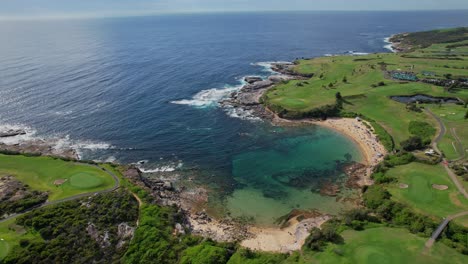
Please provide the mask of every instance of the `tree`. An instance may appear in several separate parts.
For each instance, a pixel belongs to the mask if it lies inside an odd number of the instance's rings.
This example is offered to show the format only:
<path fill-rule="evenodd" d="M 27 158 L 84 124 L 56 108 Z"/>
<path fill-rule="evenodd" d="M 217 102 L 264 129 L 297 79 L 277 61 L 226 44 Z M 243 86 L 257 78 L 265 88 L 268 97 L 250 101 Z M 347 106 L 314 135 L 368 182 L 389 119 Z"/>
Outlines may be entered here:
<path fill-rule="evenodd" d="M 338 100 L 342 100 L 342 96 L 340 92 L 337 92 L 335 95 L 336 99 Z"/>
<path fill-rule="evenodd" d="M 347 83 L 347 78 L 345 75 L 342 80 L 343 83 Z"/>
<path fill-rule="evenodd" d="M 468 119 L 468 110 L 465 112 L 464 119 Z"/>
<path fill-rule="evenodd" d="M 409 138 L 409 139 L 402 142 L 401 143 L 402 148 L 407 151 L 411 151 L 420 149 L 424 147 L 424 145 L 422 139 L 418 136 L 413 136 Z"/>

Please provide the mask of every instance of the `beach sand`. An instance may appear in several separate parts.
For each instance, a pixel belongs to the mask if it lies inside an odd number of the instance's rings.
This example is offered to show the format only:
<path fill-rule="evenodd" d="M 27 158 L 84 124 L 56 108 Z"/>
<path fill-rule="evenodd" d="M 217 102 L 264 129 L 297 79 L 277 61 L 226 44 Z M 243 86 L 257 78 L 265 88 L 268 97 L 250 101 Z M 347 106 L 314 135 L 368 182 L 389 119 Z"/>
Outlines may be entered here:
<path fill-rule="evenodd" d="M 296 218 L 291 219 L 288 227 L 282 229 L 278 228 L 268 228 L 250 227 L 248 231 L 254 236 L 241 242 L 241 246 L 254 250 L 286 253 L 298 250 L 300 250 L 313 227 L 319 227 L 332 217 L 325 215 L 322 216 L 306 219 L 299 222 Z"/>

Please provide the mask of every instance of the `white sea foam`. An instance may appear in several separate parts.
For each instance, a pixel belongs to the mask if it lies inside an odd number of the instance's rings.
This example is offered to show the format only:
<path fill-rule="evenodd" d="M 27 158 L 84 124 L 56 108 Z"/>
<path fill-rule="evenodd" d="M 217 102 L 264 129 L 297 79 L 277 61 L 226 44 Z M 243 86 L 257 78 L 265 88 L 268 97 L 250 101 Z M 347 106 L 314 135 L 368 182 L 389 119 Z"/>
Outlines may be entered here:
<path fill-rule="evenodd" d="M 383 47 L 387 49 L 394 53 L 397 51 L 393 48 L 393 47 L 392 43 L 390 41 L 390 37 L 388 37 L 384 39 L 384 42 L 388 44 Z"/>
<path fill-rule="evenodd" d="M 228 116 L 235 118 L 239 118 L 245 120 L 258 121 L 262 121 L 262 119 L 254 115 L 253 111 L 251 110 L 247 110 L 240 108 L 235 108 L 230 106 L 226 106 L 224 109 Z"/>
<path fill-rule="evenodd" d="M 345 52 L 341 54 L 324 54 L 325 57 L 329 57 L 342 56 L 344 53 L 344 55 L 357 56 L 362 56 L 369 55 L 369 53 L 363 52 L 352 51 L 348 51 L 346 52 Z"/>
<path fill-rule="evenodd" d="M 345 54 L 348 54 L 352 56 L 362 56 L 369 55 L 369 53 L 363 52 L 351 51 L 349 51 Z"/>
<path fill-rule="evenodd" d="M 171 164 L 165 165 L 155 168 L 144 168 L 141 166 L 137 167 L 139 168 L 141 172 L 145 173 L 149 173 L 166 172 L 172 172 L 183 167 L 183 163 L 179 162 L 178 164 Z"/>
<path fill-rule="evenodd" d="M 51 146 L 53 150 L 57 153 L 61 153 L 61 150 L 71 149 L 75 150 L 80 159 L 82 156 L 82 150 L 87 150 L 94 151 L 98 150 L 111 149 L 115 147 L 107 143 L 103 142 L 98 142 L 87 140 L 81 140 L 71 139 L 70 135 L 61 136 L 57 135 L 47 136 L 49 137 L 37 135 L 37 131 L 30 127 L 24 125 L 18 124 L 2 124 L 0 127 L 0 131 L 17 130 L 23 130 L 27 134 L 14 136 L 10 137 L 0 138 L 0 143 L 8 145 L 12 145 L 19 144 L 27 142 L 43 142 L 43 143 Z"/>
<path fill-rule="evenodd" d="M 175 101 L 171 101 L 172 104 L 188 105 L 201 108 L 217 106 L 220 101 L 228 97 L 233 92 L 238 91 L 244 84 L 236 86 L 227 86 L 223 88 L 219 89 L 215 88 L 203 90 L 194 95 L 192 99 L 187 99 Z"/>
<path fill-rule="evenodd" d="M 28 126 L 27 126 L 20 124 L 0 124 L 0 132 L 3 132 L 11 130 L 21 130 L 25 132 L 26 132 L 26 134 L 9 137 L 0 138 L 0 143 L 2 143 L 8 145 L 13 145 L 18 144 L 25 141 L 34 140 L 35 138 L 36 130 Z"/>
<path fill-rule="evenodd" d="M 277 74 L 277 72 L 273 70 L 273 65 L 276 64 L 292 64 L 291 62 L 281 61 L 268 61 L 266 62 L 261 62 L 251 63 L 251 65 L 256 66 L 262 67 L 263 68 L 262 71 L 267 72 L 271 75 L 273 74 Z"/>

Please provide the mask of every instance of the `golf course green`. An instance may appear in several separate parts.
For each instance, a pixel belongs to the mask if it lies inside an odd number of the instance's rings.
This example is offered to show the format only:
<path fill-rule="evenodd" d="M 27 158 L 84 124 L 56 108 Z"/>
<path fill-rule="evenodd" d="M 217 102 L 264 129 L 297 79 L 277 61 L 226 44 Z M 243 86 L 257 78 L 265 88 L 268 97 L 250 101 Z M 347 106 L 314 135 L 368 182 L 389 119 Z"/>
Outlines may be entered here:
<path fill-rule="evenodd" d="M 4 155 L 0 154 L 0 175 L 12 175 L 22 182 L 28 185 L 34 190 L 45 191 L 49 192 L 49 201 L 57 200 L 84 193 L 108 189 L 115 185 L 114 179 L 110 175 L 98 168 L 91 165 L 65 161 L 48 157 L 29 157 L 18 155 Z M 64 183 L 59 184 L 56 181 Z"/>
<path fill-rule="evenodd" d="M 444 168 L 440 165 L 428 165 L 414 162 L 409 164 L 393 168 L 387 172 L 387 175 L 397 178 L 397 182 L 389 183 L 388 190 L 392 195 L 392 199 L 407 204 L 419 212 L 433 216 L 444 217 L 466 210 L 468 211 L 468 202 L 458 191 L 448 177 Z M 437 190 L 432 187 L 433 184 L 449 186 L 447 190 Z M 407 184 L 409 188 L 400 188 L 398 184 Z"/>
<path fill-rule="evenodd" d="M 348 230 L 343 232 L 342 235 L 345 241 L 343 245 L 330 245 L 324 252 L 316 253 L 310 261 L 323 264 L 355 263 L 366 264 L 419 263 L 423 264 L 434 263 L 445 263 L 449 264 L 462 263 L 466 263 L 467 257 L 457 253 L 456 251 L 442 244 L 437 244 L 428 252 L 423 252 L 423 250 L 426 239 L 412 234 L 405 229 L 380 227 L 367 229 L 363 231 L 356 231 Z"/>

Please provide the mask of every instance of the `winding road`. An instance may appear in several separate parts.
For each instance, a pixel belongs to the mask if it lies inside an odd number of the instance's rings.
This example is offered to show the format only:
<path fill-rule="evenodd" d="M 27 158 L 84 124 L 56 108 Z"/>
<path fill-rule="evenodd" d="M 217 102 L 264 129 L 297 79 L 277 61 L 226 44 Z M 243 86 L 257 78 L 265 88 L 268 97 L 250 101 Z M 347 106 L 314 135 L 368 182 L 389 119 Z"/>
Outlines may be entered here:
<path fill-rule="evenodd" d="M 79 163 L 80 165 L 91 166 L 99 169 L 104 171 L 108 174 L 113 177 L 114 181 L 114 186 L 111 188 L 99 191 L 80 194 L 68 197 L 63 199 L 52 201 L 48 201 L 38 206 L 32 207 L 20 213 L 14 214 L 11 215 L 5 218 L 0 220 L 0 223 L 5 222 L 9 220 L 17 217 L 34 210 L 48 206 L 54 205 L 65 202 L 79 199 L 93 195 L 108 193 L 114 191 L 120 187 L 120 181 L 118 177 L 112 172 L 103 167 L 96 165 L 91 164 Z"/>
<path fill-rule="evenodd" d="M 456 218 L 468 215 L 468 210 L 448 217 L 443 220 L 443 221 L 433 233 L 430 239 L 425 243 L 426 249 L 430 249 L 433 245 L 437 239 L 449 223 L 451 221 Z M 425 111 L 438 122 L 439 128 L 439 132 L 437 136 L 433 139 L 432 145 L 433 149 L 441 155 L 441 151 L 439 150 L 437 145 L 443 137 L 447 131 L 445 125 L 440 118 L 433 113 L 428 109 L 426 107 Z M 442 164 L 450 178 L 461 194 L 468 200 L 468 194 L 464 188 L 464 186 L 460 183 L 456 174 L 452 171 L 448 165 L 448 161 L 444 157 Z M 462 144 L 459 139 L 454 130 L 452 132 L 456 139 L 458 144 Z M 466 156 L 463 153 L 462 157 Z"/>

